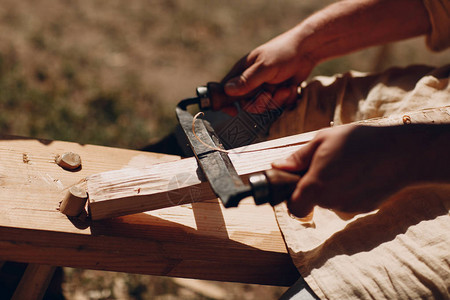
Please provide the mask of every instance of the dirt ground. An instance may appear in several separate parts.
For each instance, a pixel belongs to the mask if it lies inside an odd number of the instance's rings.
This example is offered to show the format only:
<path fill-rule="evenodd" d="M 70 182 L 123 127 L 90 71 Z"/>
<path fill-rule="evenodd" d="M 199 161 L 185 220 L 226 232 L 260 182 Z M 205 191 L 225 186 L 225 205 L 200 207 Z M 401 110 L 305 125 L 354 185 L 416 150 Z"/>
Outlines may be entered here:
<path fill-rule="evenodd" d="M 287 288 L 244 284 L 238 283 L 226 283 L 209 281 L 175 278 L 169 278 L 154 276 L 147 276 L 121 273 L 74 269 L 66 268 L 64 273 L 66 277 L 65 283 L 63 289 L 66 299 L 82 300 L 93 299 L 156 299 L 160 300 L 195 299 L 201 300 L 214 299 L 245 299 L 249 300 L 264 299 L 278 299 Z"/>
<path fill-rule="evenodd" d="M 61 0 L 23 1 L 3 0 L 0 9 L 0 133 L 138 149 L 156 141 L 172 131 L 176 123 L 174 108 L 177 102 L 194 94 L 196 86 L 221 79 L 236 61 L 250 50 L 296 24 L 314 11 L 334 1 L 262 0 L 154 0 L 150 1 L 138 0 Z M 194 281 L 160 277 L 64 268 L 63 295 L 68 299 L 276 299 L 286 288 L 229 283 Z M 322 64 L 314 70 L 313 75 L 330 75 L 352 69 L 363 71 L 378 71 L 396 65 L 420 64 L 441 65 L 450 61 L 450 52 L 435 54 L 426 50 L 423 37 L 412 40 L 370 49 Z"/>

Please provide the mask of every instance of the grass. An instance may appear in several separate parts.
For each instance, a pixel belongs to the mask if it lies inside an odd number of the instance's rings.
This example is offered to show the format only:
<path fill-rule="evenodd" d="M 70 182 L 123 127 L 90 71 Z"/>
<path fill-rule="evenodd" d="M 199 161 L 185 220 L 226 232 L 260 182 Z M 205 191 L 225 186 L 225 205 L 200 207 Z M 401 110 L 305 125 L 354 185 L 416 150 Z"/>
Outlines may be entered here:
<path fill-rule="evenodd" d="M 333 1 L 261 0 L 195 0 L 111 1 L 99 0 L 61 1 L 3 0 L 0 11 L 0 133 L 130 148 L 140 148 L 159 139 L 171 131 L 177 122 L 173 110 L 178 101 L 193 94 L 197 85 L 219 80 L 241 56 L 257 46 L 289 28 L 314 11 Z M 168 278 L 72 269 L 66 269 L 65 296 L 70 299 L 204 299 L 205 297 L 181 287 Z M 381 70 L 390 66 L 417 63 L 439 65 L 450 62 L 450 53 L 432 54 L 425 49 L 423 38 L 378 48 L 371 49 L 322 64 L 312 74 L 330 75 L 352 69 L 363 71 Z M 277 296 L 284 289 L 232 284 L 225 284 L 230 299 L 253 299 L 257 296 Z M 377 58 L 379 51 L 386 51 L 381 60 Z"/>

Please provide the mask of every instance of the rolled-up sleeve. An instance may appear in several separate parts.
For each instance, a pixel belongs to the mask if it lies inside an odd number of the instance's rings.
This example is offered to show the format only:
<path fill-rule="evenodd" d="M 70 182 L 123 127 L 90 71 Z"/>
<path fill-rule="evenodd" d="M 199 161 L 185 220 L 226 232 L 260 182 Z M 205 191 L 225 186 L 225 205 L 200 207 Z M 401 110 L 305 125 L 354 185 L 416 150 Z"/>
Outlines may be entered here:
<path fill-rule="evenodd" d="M 434 51 L 440 51 L 445 49 L 450 46 L 450 0 L 422 0 L 425 6 L 429 15 L 432 30 L 426 38 L 426 43 L 429 48 Z"/>

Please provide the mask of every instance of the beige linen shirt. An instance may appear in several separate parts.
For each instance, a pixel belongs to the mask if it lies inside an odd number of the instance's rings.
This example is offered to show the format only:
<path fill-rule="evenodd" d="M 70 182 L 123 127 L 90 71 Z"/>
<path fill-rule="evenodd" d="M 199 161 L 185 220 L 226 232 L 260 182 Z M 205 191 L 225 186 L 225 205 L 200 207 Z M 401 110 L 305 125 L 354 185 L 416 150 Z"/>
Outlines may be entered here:
<path fill-rule="evenodd" d="M 306 281 L 317 295 L 322 299 L 450 299 L 450 185 L 435 185 L 424 187 L 411 187 L 396 194 L 375 212 L 343 219 L 332 211 L 318 207 L 314 209 L 313 223 L 305 224 L 289 216 L 285 204 L 275 208 L 278 221 L 293 261 Z M 450 65 L 437 68 L 422 66 L 412 66 L 405 68 L 393 68 L 378 74 L 365 74 L 352 71 L 344 74 L 331 77 L 316 77 L 303 88 L 301 98 L 294 109 L 286 112 L 271 128 L 271 138 L 279 137 L 328 127 L 331 120 L 336 125 L 372 118 L 428 108 L 450 105 Z M 432 31 L 426 38 L 427 45 L 433 50 L 442 50 L 450 45 L 450 1 L 424 0 L 432 25 Z"/>

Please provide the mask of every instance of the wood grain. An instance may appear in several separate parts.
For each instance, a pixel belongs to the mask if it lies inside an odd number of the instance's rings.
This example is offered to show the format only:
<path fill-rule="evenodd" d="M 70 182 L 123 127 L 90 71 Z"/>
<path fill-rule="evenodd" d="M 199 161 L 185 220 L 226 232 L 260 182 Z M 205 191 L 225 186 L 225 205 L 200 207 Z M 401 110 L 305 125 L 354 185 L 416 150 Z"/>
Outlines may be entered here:
<path fill-rule="evenodd" d="M 132 168 L 113 171 L 92 175 L 87 178 L 90 211 L 93 219 L 101 219 L 194 202 L 199 202 L 211 200 L 216 198 L 209 184 L 202 175 L 195 158 L 189 158 L 178 161 L 149 166 L 142 168 Z M 238 174 L 242 176 L 245 182 L 245 177 L 253 173 L 271 168 L 271 163 L 278 159 L 286 157 L 304 145 L 314 137 L 317 132 L 310 132 L 260 143 L 236 149 L 228 154 Z M 393 115 L 386 118 L 380 118 L 356 122 L 359 124 L 377 126 L 407 125 L 411 123 L 431 123 L 448 122 L 450 107 L 444 107 L 403 114 Z M 409 121 L 405 123 L 405 115 Z"/>
<path fill-rule="evenodd" d="M 88 176 L 105 171 L 176 161 L 178 157 L 128 150 L 64 142 L 38 140 L 14 137 L 3 137 L 0 141 L 0 261 L 7 260 L 32 263 L 167 276 L 288 286 L 298 278 L 298 273 L 289 256 L 271 207 L 256 207 L 248 200 L 239 209 L 224 210 L 216 199 L 209 201 L 184 205 L 100 221 L 81 220 L 67 217 L 56 209 L 70 187 L 77 184 Z M 79 154 L 83 162 L 82 168 L 76 172 L 64 170 L 55 163 L 55 155 L 70 151 Z"/>
<path fill-rule="evenodd" d="M 89 205 L 92 218 L 96 220 L 113 217 L 194 202 L 201 202 L 216 199 L 215 195 L 199 169 L 196 159 L 192 157 L 178 161 L 153 165 L 141 168 L 128 168 L 92 175 L 87 178 L 87 182 L 89 197 Z M 310 132 L 235 149 L 229 156 L 239 175 L 243 176 L 269 169 L 272 161 L 288 156 L 314 137 L 317 132 Z"/>

